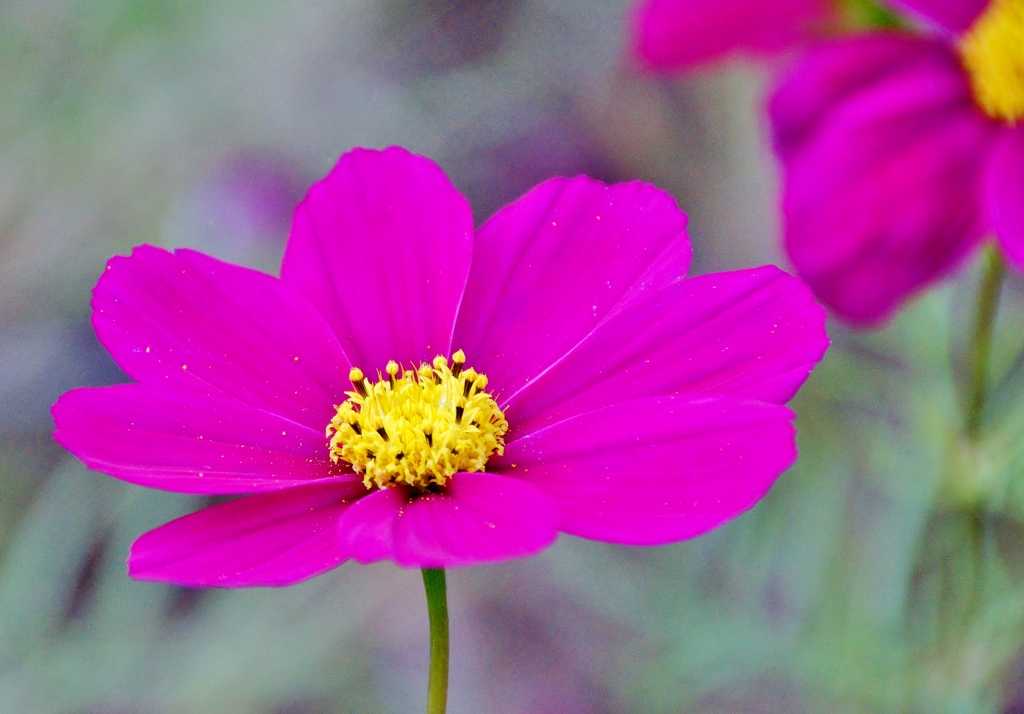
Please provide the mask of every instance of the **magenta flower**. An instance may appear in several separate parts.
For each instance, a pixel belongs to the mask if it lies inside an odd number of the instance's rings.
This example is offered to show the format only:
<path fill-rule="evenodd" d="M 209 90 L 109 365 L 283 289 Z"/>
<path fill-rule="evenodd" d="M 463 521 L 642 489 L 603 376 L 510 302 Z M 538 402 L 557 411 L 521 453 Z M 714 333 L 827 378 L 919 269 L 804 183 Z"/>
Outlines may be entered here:
<path fill-rule="evenodd" d="M 827 349 L 823 312 L 802 283 L 772 267 L 685 279 L 690 257 L 684 217 L 667 194 L 641 182 L 609 186 L 585 177 L 546 181 L 474 231 L 470 207 L 434 163 L 398 148 L 347 153 L 297 208 L 279 279 L 186 250 L 170 252 L 145 245 L 110 261 L 93 294 L 94 324 L 100 339 L 135 383 L 66 393 L 53 408 L 57 440 L 91 467 L 135 484 L 193 494 L 255 494 L 201 510 L 141 536 L 127 560 L 132 577 L 200 586 L 282 586 L 309 578 L 350 559 L 432 568 L 463 566 L 534 554 L 554 542 L 558 531 L 619 544 L 663 544 L 698 535 L 751 508 L 795 457 L 793 415 L 784 405 Z"/>
<path fill-rule="evenodd" d="M 912 31 L 868 33 L 822 45 L 809 53 L 781 86 L 770 103 L 775 145 L 785 169 L 783 204 L 787 250 L 797 270 L 824 303 L 850 322 L 873 326 L 887 319 L 908 297 L 957 268 L 987 235 L 995 234 L 1012 264 L 1024 268 L 1024 0 L 909 0 L 905 4 L 931 22 L 931 34 Z"/>
<path fill-rule="evenodd" d="M 645 0 L 636 7 L 632 20 L 632 53 L 646 69 L 658 72 L 671 72 L 716 60 L 736 51 L 760 55 L 777 52 L 808 41 L 834 18 L 835 10 L 833 0 Z"/>

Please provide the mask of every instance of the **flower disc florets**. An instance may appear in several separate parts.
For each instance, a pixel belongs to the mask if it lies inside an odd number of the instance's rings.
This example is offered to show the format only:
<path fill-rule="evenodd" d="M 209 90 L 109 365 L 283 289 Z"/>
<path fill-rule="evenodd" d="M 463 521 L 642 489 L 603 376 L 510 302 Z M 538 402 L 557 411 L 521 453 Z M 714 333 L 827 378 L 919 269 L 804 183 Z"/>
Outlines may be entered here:
<path fill-rule="evenodd" d="M 482 472 L 491 454 L 502 454 L 508 425 L 503 413 L 486 389 L 488 378 L 472 369 L 463 369 L 466 355 L 460 350 L 453 355 L 451 364 L 442 356 L 436 356 L 432 365 L 422 364 L 417 368 L 403 371 L 395 361 L 388 362 L 384 375 L 378 374 L 378 381 L 372 384 L 357 367 L 351 370 L 350 377 L 355 391 L 346 393 L 350 398 L 341 404 L 327 429 L 332 461 L 345 460 L 362 476 L 366 487 L 386 488 L 404 484 L 424 491 L 433 486 L 443 486 L 450 477 L 459 472 Z"/>
<path fill-rule="evenodd" d="M 1007 121 L 1012 124 L 1024 119 L 1024 0 L 991 0 L 990 4 L 970 29 L 961 42 L 961 52 L 964 64 L 969 72 L 975 96 L 980 105 L 989 116 Z"/>

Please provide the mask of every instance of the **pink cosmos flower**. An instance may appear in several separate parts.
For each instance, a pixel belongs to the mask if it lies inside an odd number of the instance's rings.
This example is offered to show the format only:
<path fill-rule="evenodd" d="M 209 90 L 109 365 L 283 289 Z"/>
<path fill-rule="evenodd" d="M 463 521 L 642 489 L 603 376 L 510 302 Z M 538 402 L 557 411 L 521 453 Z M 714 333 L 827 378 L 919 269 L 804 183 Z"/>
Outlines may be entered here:
<path fill-rule="evenodd" d="M 638 182 L 609 186 L 585 177 L 548 180 L 491 218 L 475 234 L 469 206 L 434 163 L 400 149 L 351 151 L 311 190 L 296 212 L 279 279 L 187 250 L 167 251 L 145 245 L 110 261 L 94 292 L 93 319 L 98 337 L 135 383 L 69 392 L 55 404 L 56 439 L 90 467 L 139 485 L 194 494 L 254 494 L 195 512 L 143 535 L 130 549 L 129 575 L 195 586 L 282 586 L 301 581 L 352 559 L 421 567 L 463 566 L 534 554 L 552 543 L 559 532 L 624 544 L 663 544 L 698 535 L 751 508 L 795 457 L 793 415 L 785 406 L 827 348 L 823 312 L 800 281 L 770 267 L 684 279 L 691 258 L 684 217 L 667 193 Z"/>
<path fill-rule="evenodd" d="M 645 0 L 635 8 L 631 24 L 632 53 L 646 69 L 657 72 L 672 72 L 713 61 L 736 51 L 761 55 L 777 52 L 807 41 L 831 20 L 835 13 L 833 0 Z"/>
<path fill-rule="evenodd" d="M 957 268 L 987 235 L 995 234 L 1012 264 L 1024 268 L 1024 0 L 907 0 L 904 4 L 926 20 L 931 29 L 867 33 L 823 45 L 810 52 L 777 90 L 770 107 L 776 149 L 785 169 L 783 204 L 786 246 L 795 267 L 821 300 L 850 322 L 871 326 L 883 322 L 911 295 Z"/>

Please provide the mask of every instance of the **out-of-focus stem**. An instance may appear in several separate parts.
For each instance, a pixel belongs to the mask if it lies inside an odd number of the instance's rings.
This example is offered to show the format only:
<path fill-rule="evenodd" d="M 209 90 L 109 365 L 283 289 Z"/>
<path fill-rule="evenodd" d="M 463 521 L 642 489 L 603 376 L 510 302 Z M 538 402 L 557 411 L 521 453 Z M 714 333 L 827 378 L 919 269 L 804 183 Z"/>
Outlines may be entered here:
<path fill-rule="evenodd" d="M 998 249 L 990 246 L 984 253 L 983 273 L 978 295 L 973 337 L 971 348 L 971 385 L 966 410 L 964 427 L 967 437 L 974 441 L 979 435 L 987 392 L 992 340 L 1001 290 L 1006 269 L 1006 264 Z"/>

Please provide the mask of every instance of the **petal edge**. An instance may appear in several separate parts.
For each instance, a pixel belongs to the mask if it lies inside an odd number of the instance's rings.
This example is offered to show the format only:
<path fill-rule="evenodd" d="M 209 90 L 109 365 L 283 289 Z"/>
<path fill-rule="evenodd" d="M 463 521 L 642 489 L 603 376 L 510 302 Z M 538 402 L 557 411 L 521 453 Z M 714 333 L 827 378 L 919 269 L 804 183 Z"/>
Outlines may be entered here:
<path fill-rule="evenodd" d="M 132 545 L 128 561 L 128 574 L 135 579 L 169 582 L 192 587 L 280 587 L 294 584 L 323 573 L 341 564 L 350 555 L 338 544 L 335 534 L 336 524 L 342 513 L 366 491 L 362 484 L 330 480 L 274 492 L 250 496 L 201 510 L 166 524 L 143 535 Z"/>

